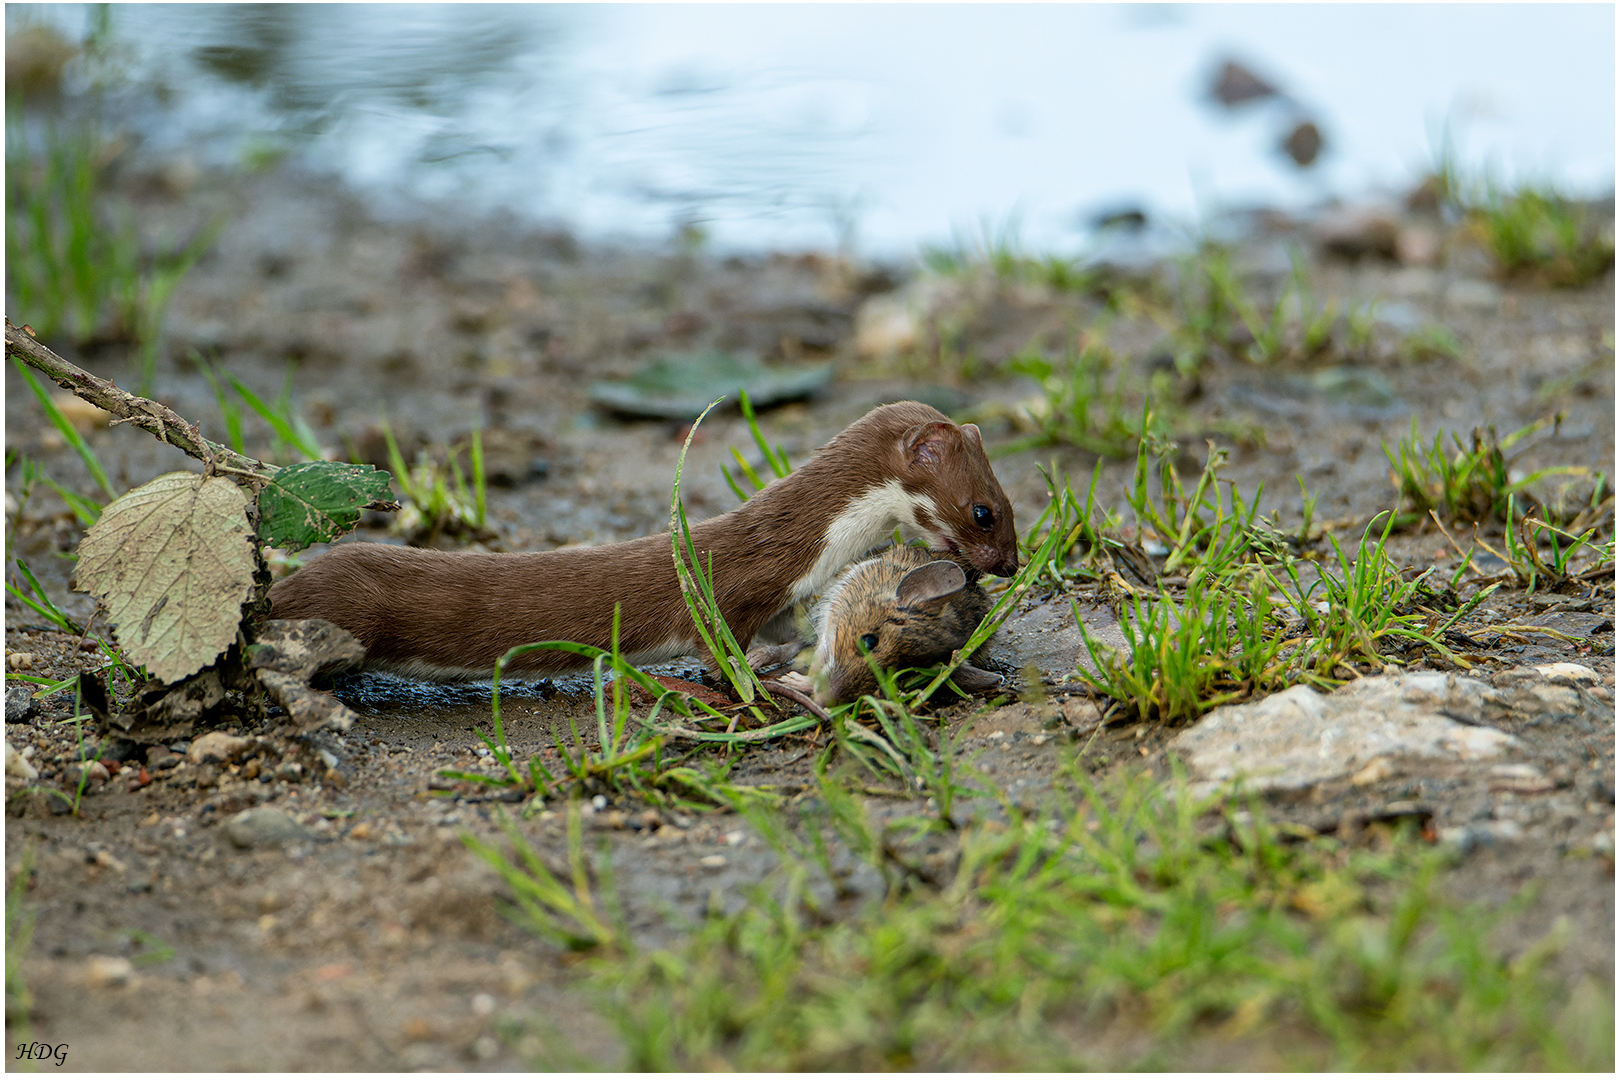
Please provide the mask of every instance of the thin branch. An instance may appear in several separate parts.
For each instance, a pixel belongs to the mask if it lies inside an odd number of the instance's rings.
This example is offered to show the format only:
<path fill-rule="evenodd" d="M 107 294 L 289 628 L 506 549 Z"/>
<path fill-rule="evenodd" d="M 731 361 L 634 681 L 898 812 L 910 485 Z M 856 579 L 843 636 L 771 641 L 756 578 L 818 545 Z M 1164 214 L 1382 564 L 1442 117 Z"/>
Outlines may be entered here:
<path fill-rule="evenodd" d="M 115 417 L 113 424 L 129 423 L 148 431 L 161 441 L 178 448 L 216 470 L 239 477 L 244 485 L 261 484 L 280 471 L 282 467 L 245 456 L 202 437 L 197 425 L 185 419 L 164 404 L 131 393 L 66 361 L 7 318 L 5 322 L 6 353 L 50 377 L 55 383 Z M 397 510 L 400 505 L 387 499 L 367 504 L 366 509 Z"/>
<path fill-rule="evenodd" d="M 125 391 L 63 359 L 7 318 L 5 325 L 6 353 L 42 372 L 59 385 L 124 422 L 143 428 L 159 439 L 206 463 L 212 460 L 231 466 L 262 481 L 280 471 L 278 466 L 241 455 L 229 448 L 202 438 L 194 425 L 163 404 Z"/>

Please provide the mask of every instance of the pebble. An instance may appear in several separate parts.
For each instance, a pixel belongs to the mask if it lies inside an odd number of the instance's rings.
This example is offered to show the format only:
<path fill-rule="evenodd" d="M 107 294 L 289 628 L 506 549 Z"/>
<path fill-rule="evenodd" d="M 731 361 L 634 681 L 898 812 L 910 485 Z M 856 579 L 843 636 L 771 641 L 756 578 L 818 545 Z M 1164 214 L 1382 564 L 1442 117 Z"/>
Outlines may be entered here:
<path fill-rule="evenodd" d="M 85 765 L 75 764 L 67 766 L 63 772 L 63 779 L 70 787 L 77 787 L 81 777 L 81 768 L 87 773 L 89 782 L 93 784 L 105 783 L 111 775 L 108 769 L 99 761 L 92 761 Z"/>
<path fill-rule="evenodd" d="M 1552 682 L 1567 681 L 1586 686 L 1598 686 L 1603 680 L 1596 671 L 1583 665 L 1563 662 L 1539 665 L 1533 670 Z"/>
<path fill-rule="evenodd" d="M 35 654 L 28 652 L 15 652 L 7 654 L 7 667 L 13 671 L 28 671 L 34 668 L 36 661 Z"/>
<path fill-rule="evenodd" d="M 99 955 L 93 955 L 88 958 L 85 982 L 92 989 L 126 986 L 134 976 L 134 966 L 128 958 Z"/>
<path fill-rule="evenodd" d="M 230 735 L 221 731 L 212 731 L 200 736 L 192 742 L 186 753 L 187 759 L 196 764 L 227 762 L 239 756 L 252 746 L 252 741 L 246 738 Z"/>
<path fill-rule="evenodd" d="M 7 689 L 5 697 L 5 723 L 10 724 L 26 724 L 35 714 L 37 705 L 31 689 L 24 687 Z"/>
<path fill-rule="evenodd" d="M 1353 258 L 1366 254 L 1388 257 L 1396 257 L 1399 228 L 1399 221 L 1393 208 L 1381 205 L 1361 205 L 1337 208 L 1323 213 L 1313 225 L 1319 243 L 1330 253 Z"/>
<path fill-rule="evenodd" d="M 1425 224 L 1407 224 L 1401 226 L 1397 232 L 1395 242 L 1395 255 L 1399 262 L 1406 266 L 1429 266 L 1438 262 L 1442 248 L 1442 238 L 1438 229 Z"/>
<path fill-rule="evenodd" d="M 25 780 L 31 780 L 38 777 L 38 772 L 32 764 L 7 741 L 4 745 L 4 764 L 6 776 L 19 777 Z"/>
<path fill-rule="evenodd" d="M 226 821 L 224 831 L 227 838 L 237 847 L 247 849 L 302 839 L 308 836 L 308 830 L 285 813 L 272 807 L 260 807 L 242 811 Z"/>

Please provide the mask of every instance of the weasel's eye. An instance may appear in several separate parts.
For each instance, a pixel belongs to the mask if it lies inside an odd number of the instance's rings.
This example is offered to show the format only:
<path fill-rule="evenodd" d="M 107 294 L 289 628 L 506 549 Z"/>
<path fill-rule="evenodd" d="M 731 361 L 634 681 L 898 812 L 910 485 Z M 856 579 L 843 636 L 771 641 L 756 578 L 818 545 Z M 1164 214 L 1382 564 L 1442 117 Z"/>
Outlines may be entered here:
<path fill-rule="evenodd" d="M 993 529 L 995 522 L 995 517 L 990 507 L 980 504 L 973 507 L 974 520 L 978 527 L 987 531 Z"/>
<path fill-rule="evenodd" d="M 859 638 L 859 643 L 863 650 L 869 653 L 876 649 L 879 642 L 878 634 L 873 633 L 867 633 Z"/>

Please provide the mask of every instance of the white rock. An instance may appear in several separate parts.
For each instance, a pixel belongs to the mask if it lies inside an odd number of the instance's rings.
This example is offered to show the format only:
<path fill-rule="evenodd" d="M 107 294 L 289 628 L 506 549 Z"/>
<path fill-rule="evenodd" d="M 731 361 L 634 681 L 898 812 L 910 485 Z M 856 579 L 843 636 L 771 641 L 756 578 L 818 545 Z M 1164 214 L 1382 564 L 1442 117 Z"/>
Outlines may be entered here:
<path fill-rule="evenodd" d="M 219 731 L 212 731 L 198 737 L 189 745 L 186 757 L 195 764 L 225 762 L 240 754 L 251 746 L 251 740 L 235 736 Z"/>
<path fill-rule="evenodd" d="M 1597 686 L 1602 680 L 1596 671 L 1587 666 L 1564 662 L 1549 664 L 1536 666 L 1535 670 L 1544 677 L 1552 681 L 1565 680 L 1587 686 Z"/>
<path fill-rule="evenodd" d="M 1203 794 L 1241 776 L 1256 790 L 1293 790 L 1357 774 L 1379 757 L 1417 757 L 1468 761 L 1494 758 L 1520 743 L 1513 735 L 1483 725 L 1486 716 L 1501 710 L 1495 689 L 1476 681 L 1442 673 L 1416 673 L 1359 679 L 1324 697 L 1302 684 L 1259 702 L 1218 708 L 1172 741 L 1169 750 L 1184 759 Z M 1461 724 L 1454 716 L 1475 722 Z"/>
<path fill-rule="evenodd" d="M 88 958 L 85 981 L 90 988 L 98 988 L 123 986 L 130 982 L 134 974 L 134 967 L 128 958 L 97 955 L 93 955 Z"/>
<path fill-rule="evenodd" d="M 18 777 L 27 780 L 38 778 L 38 772 L 32 764 L 7 741 L 4 745 L 4 766 L 6 775 Z"/>
<path fill-rule="evenodd" d="M 880 358 L 901 354 L 915 347 L 919 336 L 919 321 L 910 310 L 905 296 L 896 294 L 874 297 L 866 302 L 856 316 L 855 341 L 858 354 L 864 358 Z"/>

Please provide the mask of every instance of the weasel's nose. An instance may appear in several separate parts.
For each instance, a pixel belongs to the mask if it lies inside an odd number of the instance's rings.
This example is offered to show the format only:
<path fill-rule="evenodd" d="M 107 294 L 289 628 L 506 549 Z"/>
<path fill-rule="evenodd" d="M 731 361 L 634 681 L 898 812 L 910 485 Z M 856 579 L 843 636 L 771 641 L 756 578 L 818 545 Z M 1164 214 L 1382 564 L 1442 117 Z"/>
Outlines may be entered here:
<path fill-rule="evenodd" d="M 983 572 L 998 576 L 1011 578 L 1019 571 L 1019 563 L 1015 552 L 1012 556 L 1004 555 L 1000 550 L 990 547 L 980 547 L 972 550 L 971 557 L 975 565 Z"/>

